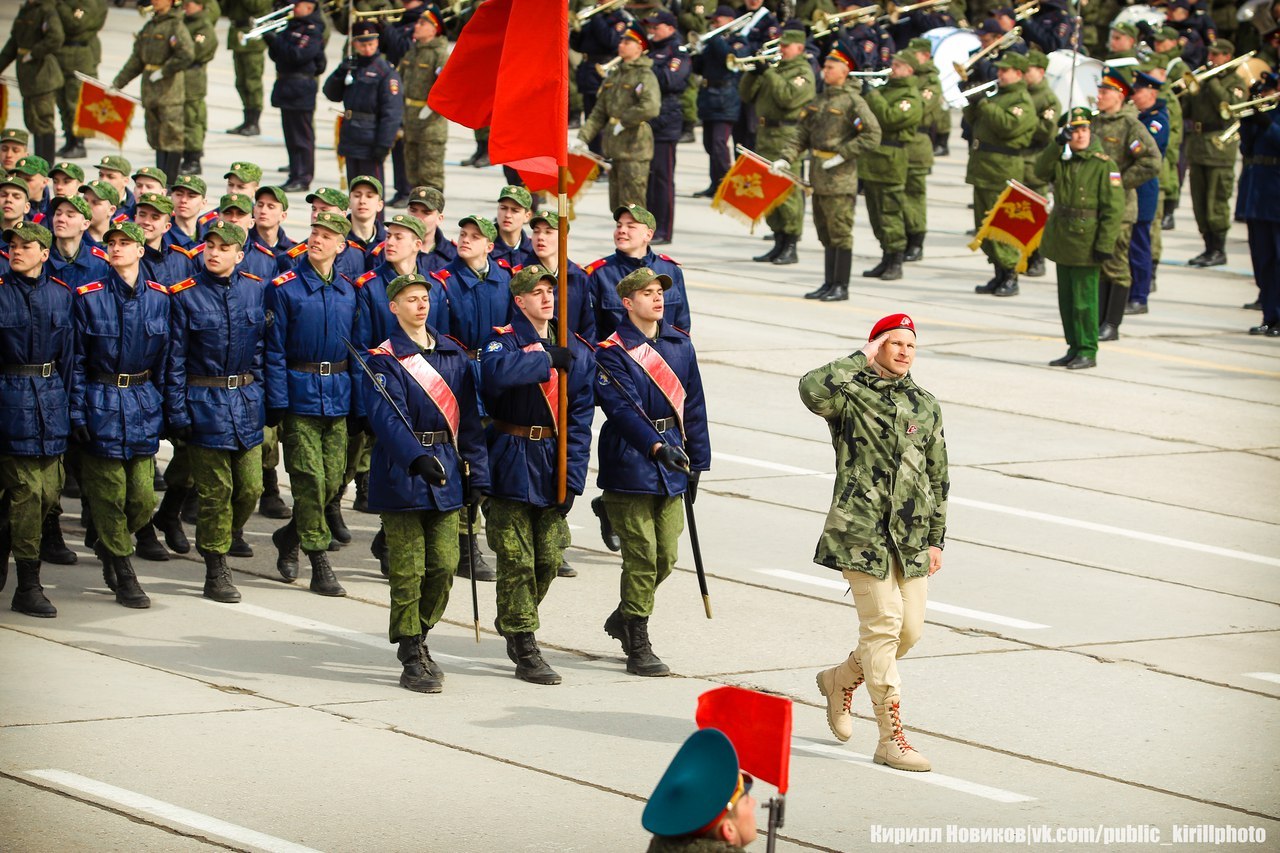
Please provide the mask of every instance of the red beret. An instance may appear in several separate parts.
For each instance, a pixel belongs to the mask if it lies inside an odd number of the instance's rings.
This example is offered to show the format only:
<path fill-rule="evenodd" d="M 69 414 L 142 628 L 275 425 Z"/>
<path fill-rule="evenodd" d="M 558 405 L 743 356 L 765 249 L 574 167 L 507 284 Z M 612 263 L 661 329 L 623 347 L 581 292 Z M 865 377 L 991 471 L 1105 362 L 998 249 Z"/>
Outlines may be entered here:
<path fill-rule="evenodd" d="M 909 315 L 902 313 L 889 315 L 879 320 L 873 327 L 869 336 L 868 340 L 873 340 L 883 333 L 899 328 L 909 329 L 915 335 L 916 331 L 912 320 Z"/>

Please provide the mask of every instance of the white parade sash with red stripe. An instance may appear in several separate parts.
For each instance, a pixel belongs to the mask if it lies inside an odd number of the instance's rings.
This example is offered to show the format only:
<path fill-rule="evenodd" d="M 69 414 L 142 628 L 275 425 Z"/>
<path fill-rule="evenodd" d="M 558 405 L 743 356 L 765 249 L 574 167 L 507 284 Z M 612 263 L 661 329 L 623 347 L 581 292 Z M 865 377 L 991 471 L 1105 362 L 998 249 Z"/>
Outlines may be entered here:
<path fill-rule="evenodd" d="M 686 397 L 686 391 L 675 373 L 662 356 L 646 341 L 634 348 L 628 349 L 616 331 L 608 340 L 622 349 L 636 362 L 655 384 L 673 408 L 683 438 L 684 434 L 684 409 Z"/>
<path fill-rule="evenodd" d="M 440 373 L 429 363 L 421 353 L 415 353 L 406 357 L 397 359 L 442 414 L 447 422 L 452 440 L 456 440 L 460 423 L 460 406 L 454 393 Z M 394 357 L 394 352 L 389 339 L 381 344 L 379 348 Z"/>
<path fill-rule="evenodd" d="M 542 394 L 550 412 L 553 425 L 552 429 L 553 433 L 558 430 L 559 420 L 558 416 L 559 398 L 559 371 L 553 367 L 550 371 L 550 377 L 548 381 L 539 384 Z M 547 352 L 541 342 L 536 341 L 522 348 L 523 352 Z"/>

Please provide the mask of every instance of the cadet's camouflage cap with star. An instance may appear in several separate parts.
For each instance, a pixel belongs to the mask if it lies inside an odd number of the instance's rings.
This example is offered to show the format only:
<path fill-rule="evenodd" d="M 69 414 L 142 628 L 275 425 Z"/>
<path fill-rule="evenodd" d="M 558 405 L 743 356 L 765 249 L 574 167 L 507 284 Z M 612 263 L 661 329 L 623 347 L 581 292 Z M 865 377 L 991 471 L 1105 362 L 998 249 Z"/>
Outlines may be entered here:
<path fill-rule="evenodd" d="M 656 219 L 652 213 L 646 209 L 636 204 L 632 203 L 617 207 L 613 212 L 613 217 L 616 222 L 620 220 L 623 214 L 629 214 L 638 222 L 644 225 L 651 230 L 656 230 Z"/>
<path fill-rule="evenodd" d="M 150 178 L 158 183 L 163 187 L 167 188 L 169 184 L 169 180 L 167 175 L 162 169 L 152 166 L 144 166 L 134 171 L 132 177 L 135 182 L 140 177 Z"/>
<path fill-rule="evenodd" d="M 232 163 L 228 171 L 223 175 L 224 179 L 234 177 L 245 183 L 255 183 L 260 181 L 262 177 L 262 168 L 255 164 L 245 161 L 237 161 Z"/>
<path fill-rule="evenodd" d="M 49 166 L 48 162 L 38 155 L 28 155 L 19 159 L 15 164 L 12 171 L 16 173 L 31 176 L 39 175 L 48 177 L 49 173 Z"/>
<path fill-rule="evenodd" d="M 389 300 L 395 299 L 398 294 L 411 285 L 421 285 L 427 288 L 428 292 L 431 288 L 430 284 L 424 276 L 418 273 L 411 273 L 396 277 L 386 286 L 386 293 Z"/>
<path fill-rule="evenodd" d="M 212 236 L 216 236 L 228 245 L 244 246 L 246 239 L 246 233 L 244 229 L 231 223 L 220 221 L 211 226 L 205 233 L 205 240 Z"/>
<path fill-rule="evenodd" d="M 172 200 L 168 197 L 159 193 L 147 192 L 137 197 L 136 207 L 147 206 L 152 208 L 162 214 L 169 215 L 173 214 L 174 206 Z"/>
<path fill-rule="evenodd" d="M 999 69 L 1011 69 L 1025 72 L 1029 66 L 1028 58 L 1024 55 L 1010 51 L 1006 51 L 1001 57 L 999 61 L 995 63 L 995 67 Z"/>
<path fill-rule="evenodd" d="M 422 206 L 428 210 L 443 213 L 445 201 L 443 193 L 434 187 L 420 186 L 412 189 L 408 202 L 409 207 L 416 204 Z"/>
<path fill-rule="evenodd" d="M 201 196 L 205 196 L 207 192 L 207 185 L 203 178 L 196 175 L 178 175 L 172 182 L 169 188 L 171 191 L 179 189 L 183 189 Z"/>
<path fill-rule="evenodd" d="M 58 207 L 63 204 L 69 204 L 88 221 L 92 218 L 92 211 L 87 201 L 77 194 L 72 196 L 60 197 L 55 196 L 51 201 L 50 206 L 50 214 L 55 213 Z"/>
<path fill-rule="evenodd" d="M 1039 48 L 1030 48 L 1026 56 L 1027 58 L 1028 67 L 1034 67 L 1044 69 L 1048 69 L 1048 57 Z"/>
<path fill-rule="evenodd" d="M 20 189 L 29 199 L 30 193 L 29 187 L 27 186 L 26 182 L 16 177 L 8 176 L 4 176 L 0 178 L 0 188 L 7 187 L 12 187 L 16 189 Z"/>
<path fill-rule="evenodd" d="M 145 244 L 145 236 L 140 226 L 133 222 L 129 221 L 124 221 L 114 224 L 108 228 L 103 237 L 103 243 L 107 242 L 113 234 L 120 234 L 132 241 L 141 244 Z"/>
<path fill-rule="evenodd" d="M 414 234 L 417 239 L 421 240 L 425 239 L 425 226 L 423 222 L 413 215 L 398 214 L 388 219 L 385 223 L 387 227 L 397 226 L 408 230 Z"/>
<path fill-rule="evenodd" d="M 280 186 L 268 185 L 259 187 L 254 194 L 254 199 L 255 203 L 264 194 L 272 196 L 281 206 L 282 210 L 287 211 L 289 208 L 289 202 L 287 194 Z M 345 197 L 341 209 L 346 210 Z"/>
<path fill-rule="evenodd" d="M 535 213 L 530 221 L 531 225 L 542 222 L 554 230 L 558 230 L 559 224 L 559 218 L 558 214 L 550 210 L 540 210 Z"/>
<path fill-rule="evenodd" d="M 41 225 L 28 221 L 23 221 L 17 226 L 5 229 L 2 236 L 6 243 L 12 243 L 15 238 L 21 239 L 28 242 L 36 242 L 46 249 L 50 248 L 52 244 L 52 235 L 50 231 Z"/>
<path fill-rule="evenodd" d="M 320 227 L 332 231 L 345 238 L 349 235 L 351 228 L 351 222 L 345 217 L 331 211 L 320 211 L 312 223 L 312 227 Z"/>
<path fill-rule="evenodd" d="M 643 289 L 655 280 L 659 282 L 664 292 L 672 287 L 672 279 L 664 274 L 659 274 L 646 267 L 642 267 L 632 272 L 620 280 L 615 287 L 620 298 L 628 298 L 633 293 Z"/>
<path fill-rule="evenodd" d="M 357 186 L 362 184 L 373 188 L 379 197 L 383 196 L 384 188 L 382 182 L 375 177 L 367 175 L 361 175 L 355 177 L 350 183 L 349 190 L 353 192 Z"/>
<path fill-rule="evenodd" d="M 474 225 L 486 238 L 490 242 L 496 241 L 497 235 L 497 231 L 496 227 L 492 221 L 486 218 L 475 215 L 470 215 L 459 220 L 458 225 L 460 228 L 465 225 L 470 224 Z"/>
<path fill-rule="evenodd" d="M 221 196 L 218 206 L 219 212 L 234 209 L 247 214 L 253 213 L 254 200 L 247 195 L 242 193 L 229 193 Z"/>
<path fill-rule="evenodd" d="M 6 128 L 0 131 L 0 142 L 12 142 L 26 146 L 29 144 L 29 134 L 24 130 L 16 128 Z"/>
<path fill-rule="evenodd" d="M 79 192 L 91 192 L 100 199 L 108 202 L 114 206 L 118 206 L 120 202 L 120 198 L 119 193 L 113 184 L 101 179 L 95 179 L 84 184 L 79 187 Z"/>
<path fill-rule="evenodd" d="M 306 203 L 313 203 L 317 200 L 332 207 L 336 207 L 344 211 L 348 209 L 348 200 L 347 195 L 339 190 L 328 187 L 324 187 L 310 193 L 305 196 Z"/>
<path fill-rule="evenodd" d="M 85 179 L 85 174 L 83 170 L 79 165 L 72 162 L 59 162 L 52 166 L 49 173 L 51 177 L 56 174 L 60 173 L 76 181 L 83 183 Z"/>
<path fill-rule="evenodd" d="M 505 199 L 513 201 L 527 210 L 532 209 L 533 203 L 532 196 L 528 189 L 522 186 L 508 185 L 502 188 L 497 200 L 500 202 Z"/>
<path fill-rule="evenodd" d="M 96 164 L 96 168 L 100 171 L 115 171 L 127 177 L 132 171 L 131 162 L 122 156 L 116 155 L 109 155 L 104 157 Z"/>
<path fill-rule="evenodd" d="M 533 264 L 523 268 L 512 277 L 509 284 L 510 291 L 513 296 L 524 295 L 534 290 L 542 280 L 547 280 L 556 285 L 557 277 L 543 266 L 537 264 Z"/>

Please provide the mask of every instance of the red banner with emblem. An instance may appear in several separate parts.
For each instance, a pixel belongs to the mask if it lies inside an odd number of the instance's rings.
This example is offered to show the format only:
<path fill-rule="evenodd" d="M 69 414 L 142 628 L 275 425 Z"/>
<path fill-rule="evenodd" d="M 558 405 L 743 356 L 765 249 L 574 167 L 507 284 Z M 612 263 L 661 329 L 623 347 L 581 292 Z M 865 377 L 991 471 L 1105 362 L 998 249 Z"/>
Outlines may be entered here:
<path fill-rule="evenodd" d="M 138 101 L 109 88 L 104 84 L 91 78 L 81 77 L 81 86 L 74 119 L 74 135 L 85 137 L 98 136 L 110 139 L 123 148 Z"/>
<path fill-rule="evenodd" d="M 720 183 L 711 205 L 712 209 L 729 215 L 750 225 L 753 231 L 757 223 L 785 201 L 796 185 L 790 178 L 769 172 L 769 164 L 760 158 L 742 153 Z"/>
<path fill-rule="evenodd" d="M 1021 255 L 1015 271 L 1021 273 L 1026 270 L 1029 257 L 1039 246 L 1048 217 L 1048 200 L 1016 180 L 1008 180 L 1008 184 L 991 210 L 987 211 L 983 223 L 968 248 L 975 251 L 980 248 L 982 242 L 988 239 L 1007 244 L 1019 250 Z"/>
<path fill-rule="evenodd" d="M 603 165 L 603 161 L 592 154 L 580 154 L 569 152 L 567 156 L 567 196 L 570 201 L 574 200 L 580 191 L 595 181 Z M 544 192 L 557 193 L 557 176 L 544 173 L 518 169 L 519 174 L 527 189 L 534 193 Z"/>

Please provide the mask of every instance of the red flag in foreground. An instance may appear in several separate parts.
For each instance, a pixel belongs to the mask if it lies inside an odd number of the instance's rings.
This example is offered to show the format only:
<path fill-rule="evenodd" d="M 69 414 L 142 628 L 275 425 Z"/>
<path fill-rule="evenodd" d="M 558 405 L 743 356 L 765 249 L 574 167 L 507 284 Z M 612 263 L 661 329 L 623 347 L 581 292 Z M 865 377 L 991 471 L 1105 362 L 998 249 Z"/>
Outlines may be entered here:
<path fill-rule="evenodd" d="M 570 152 L 567 158 L 567 198 L 572 201 L 587 186 L 594 182 L 603 163 L 592 155 L 583 155 Z M 524 170 L 518 170 L 521 178 L 530 192 L 557 192 L 558 181 L 554 175 Z"/>
<path fill-rule="evenodd" d="M 128 132 L 136 105 L 135 101 L 121 94 L 109 92 L 102 84 L 87 80 L 82 80 L 74 121 L 74 131 L 77 136 L 88 136 L 99 135 L 109 138 L 122 147 Z"/>
<path fill-rule="evenodd" d="M 742 769 L 758 778 L 775 785 L 781 795 L 786 793 L 788 785 L 792 722 L 792 700 L 736 687 L 726 686 L 706 692 L 699 697 L 695 719 L 700 728 L 714 727 L 723 732 L 734 745 Z"/>
<path fill-rule="evenodd" d="M 712 203 L 712 208 L 748 223 L 752 228 L 785 200 L 796 186 L 789 178 L 769 173 L 769 164 L 747 154 L 741 154 L 720 183 Z"/>
<path fill-rule="evenodd" d="M 976 251 L 986 238 L 1016 247 L 1022 253 L 1015 271 L 1019 273 L 1026 271 L 1029 256 L 1039 247 L 1048 215 L 1048 200 L 1015 180 L 1009 180 L 1007 186 L 985 218 L 969 248 Z"/>
<path fill-rule="evenodd" d="M 473 129 L 490 126 L 489 155 L 492 163 L 502 163 L 527 172 L 555 175 L 558 167 L 566 165 L 568 110 L 568 3 L 543 0 L 488 0 L 480 4 L 461 34 L 442 73 L 433 86 L 427 102 L 432 110 L 457 123 Z"/>

